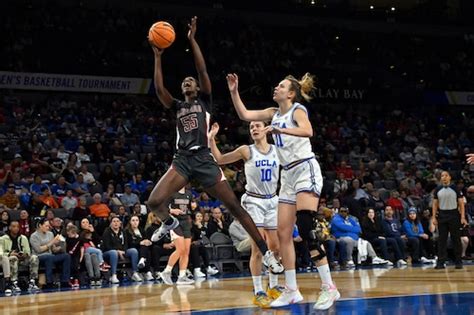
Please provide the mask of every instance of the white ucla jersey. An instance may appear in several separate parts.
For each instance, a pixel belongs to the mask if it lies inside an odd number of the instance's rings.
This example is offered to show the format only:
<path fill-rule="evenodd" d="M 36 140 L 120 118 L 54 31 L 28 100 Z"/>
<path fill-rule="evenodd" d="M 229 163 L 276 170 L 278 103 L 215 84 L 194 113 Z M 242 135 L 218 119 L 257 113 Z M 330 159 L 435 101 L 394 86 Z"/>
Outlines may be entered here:
<path fill-rule="evenodd" d="M 314 156 L 309 138 L 305 137 L 300 137 L 283 134 L 273 134 L 273 137 L 281 165 L 286 166 L 291 163 L 303 159 L 310 158 Z M 280 128 L 295 128 L 297 125 L 293 118 L 294 112 L 298 107 L 307 113 L 307 109 L 301 104 L 296 102 L 286 114 L 281 115 L 279 110 L 273 115 L 271 125 Z"/>
<path fill-rule="evenodd" d="M 270 195 L 276 193 L 279 177 L 279 162 L 277 153 L 274 145 L 270 145 L 269 151 L 265 154 L 260 152 L 255 145 L 249 145 L 250 153 L 250 159 L 246 161 L 244 166 L 245 168 L 246 182 L 247 182 L 245 187 L 248 192 L 263 195 Z"/>

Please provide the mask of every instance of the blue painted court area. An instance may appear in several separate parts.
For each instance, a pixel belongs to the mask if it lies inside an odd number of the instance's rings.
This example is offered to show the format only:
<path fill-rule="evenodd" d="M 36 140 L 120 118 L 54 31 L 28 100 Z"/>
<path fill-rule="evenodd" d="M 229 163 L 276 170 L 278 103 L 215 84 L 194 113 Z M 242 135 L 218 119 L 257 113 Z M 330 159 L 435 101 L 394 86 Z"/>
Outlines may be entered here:
<path fill-rule="evenodd" d="M 474 314 L 474 291 L 467 293 L 458 293 L 440 294 L 420 295 L 393 297 L 342 300 L 338 301 L 334 307 L 327 311 L 315 311 L 312 309 L 313 303 L 303 303 L 284 308 L 267 310 L 262 310 L 255 308 L 241 308 L 201 311 L 192 312 L 192 314 L 211 314 L 228 315 L 233 314 L 237 315 L 258 314 L 266 315 L 275 314 L 334 314 L 351 315 L 355 314 L 374 315 L 385 315 L 392 314 L 399 315 L 438 314 L 455 315 Z"/>

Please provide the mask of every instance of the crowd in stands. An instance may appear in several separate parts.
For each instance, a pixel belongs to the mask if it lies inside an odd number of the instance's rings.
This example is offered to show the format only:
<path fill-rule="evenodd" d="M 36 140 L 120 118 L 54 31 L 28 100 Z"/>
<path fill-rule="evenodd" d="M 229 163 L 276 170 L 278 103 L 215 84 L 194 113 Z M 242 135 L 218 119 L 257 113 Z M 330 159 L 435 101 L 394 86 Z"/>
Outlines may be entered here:
<path fill-rule="evenodd" d="M 91 285 L 100 284 L 100 272 L 109 272 L 108 281 L 118 283 L 121 276 L 118 270 L 121 260 L 130 261 L 133 281 L 149 280 L 159 277 L 160 259 L 174 249 L 170 239 L 154 244 L 149 241 L 150 235 L 161 223 L 146 207 L 148 197 L 155 184 L 169 165 L 173 150 L 173 135 L 167 129 L 174 123 L 172 116 L 146 97 L 116 98 L 110 106 L 96 107 L 89 101 L 51 97 L 37 104 L 24 103 L 21 95 L 11 95 L 3 98 L 5 123 L 1 125 L 3 146 L 0 164 L 0 182 L 1 232 L 5 234 L 0 240 L 0 247 L 13 265 L 11 253 L 22 253 L 27 260 L 17 259 L 31 268 L 31 288 L 37 288 L 38 265 L 45 267 L 47 288 L 54 287 L 52 267 L 61 261 L 63 286 L 77 286 L 79 268 L 86 269 Z M 453 111 L 421 113 L 416 110 L 394 110 L 387 114 L 374 112 L 360 113 L 350 110 L 339 111 L 309 104 L 315 108 L 311 117 L 317 135 L 312 140 L 325 177 L 320 212 L 315 219 L 323 223 L 322 231 L 332 268 L 348 268 L 364 261 L 380 264 L 406 264 L 409 256 L 412 263 L 432 263 L 436 252 L 434 248 L 436 233 L 430 225 L 431 193 L 437 186 L 441 169 L 449 170 L 458 188 L 466 194 L 466 216 L 472 227 L 474 220 L 474 187 L 470 187 L 473 169 L 463 163 L 465 154 L 471 151 L 470 131 L 474 120 L 471 116 Z M 222 203 L 191 184 L 188 188 L 193 194 L 193 216 L 195 220 L 191 268 L 199 276 L 214 271 L 205 248 L 214 233 L 228 235 L 239 252 L 248 251 L 248 237 L 232 219 Z M 222 133 L 218 143 L 224 151 L 247 142 L 247 130 L 231 113 L 216 113 L 216 118 L 236 127 L 237 133 Z M 224 168 L 225 174 L 237 195 L 244 193 L 245 178 L 242 164 Z M 304 269 L 312 266 L 305 242 L 298 235 L 296 226 L 295 237 L 299 266 Z M 16 290 L 18 275 L 4 270 L 4 277 L 9 281 L 12 292 Z M 468 227 L 463 235 L 463 257 L 469 255 L 470 233 Z M 30 248 L 18 247 L 23 242 L 15 241 L 20 234 L 30 240 Z M 130 109 L 135 112 L 131 115 L 123 114 Z"/>

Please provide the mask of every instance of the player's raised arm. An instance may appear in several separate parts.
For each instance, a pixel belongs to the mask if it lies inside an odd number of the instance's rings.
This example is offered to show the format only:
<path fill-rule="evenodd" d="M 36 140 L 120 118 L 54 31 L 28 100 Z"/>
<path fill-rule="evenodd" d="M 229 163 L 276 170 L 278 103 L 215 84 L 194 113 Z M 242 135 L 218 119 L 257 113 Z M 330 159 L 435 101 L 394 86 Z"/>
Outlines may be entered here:
<path fill-rule="evenodd" d="M 188 25 L 189 29 L 188 34 L 188 38 L 190 42 L 191 49 L 193 53 L 196 70 L 197 70 L 200 87 L 200 92 L 210 95 L 212 92 L 212 87 L 210 79 L 207 70 L 205 61 L 201 50 L 195 38 L 195 34 L 197 29 L 197 18 L 198 17 L 194 16 Z"/>
<path fill-rule="evenodd" d="M 248 146 L 246 145 L 241 146 L 231 152 L 223 154 L 219 150 L 215 141 L 215 137 L 219 130 L 219 125 L 216 123 L 214 123 L 211 128 L 209 132 L 209 145 L 212 153 L 216 160 L 219 165 L 224 165 L 233 163 L 242 160 L 247 161 L 250 157 L 250 151 Z"/>
<path fill-rule="evenodd" d="M 156 94 L 158 98 L 165 108 L 171 108 L 173 101 L 173 97 L 169 92 L 164 86 L 163 79 L 163 75 L 161 61 L 161 57 L 164 50 L 158 48 L 152 44 L 151 44 L 154 54 L 155 59 L 154 74 L 154 83 Z"/>
<path fill-rule="evenodd" d="M 242 101 L 239 94 L 238 89 L 238 78 L 237 74 L 228 74 L 226 78 L 232 101 L 239 117 L 241 119 L 245 121 L 271 121 L 274 114 L 277 110 L 277 108 L 269 108 L 262 110 L 248 110 Z"/>

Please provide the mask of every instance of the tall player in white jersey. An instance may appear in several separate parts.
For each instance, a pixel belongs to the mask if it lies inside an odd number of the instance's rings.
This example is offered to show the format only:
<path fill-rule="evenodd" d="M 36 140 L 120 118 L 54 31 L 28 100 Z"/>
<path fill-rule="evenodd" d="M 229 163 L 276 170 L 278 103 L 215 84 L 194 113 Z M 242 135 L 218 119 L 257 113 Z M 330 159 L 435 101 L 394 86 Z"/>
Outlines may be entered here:
<path fill-rule="evenodd" d="M 277 255 L 279 250 L 277 230 L 277 212 L 278 202 L 277 189 L 279 177 L 279 169 L 280 165 L 275 146 L 268 143 L 264 122 L 258 121 L 251 121 L 249 128 L 254 145 L 243 145 L 231 152 L 223 154 L 219 151 L 214 139 L 219 129 L 219 125 L 214 123 L 209 134 L 210 148 L 219 165 L 230 164 L 241 160 L 245 161 L 246 192 L 242 197 L 242 206 L 249 214 L 267 243 L 269 249 Z M 254 287 L 254 294 L 253 303 L 263 308 L 268 308 L 273 298 L 277 299 L 283 291 L 282 287 L 278 285 L 278 275 L 270 272 L 268 290 L 264 292 L 262 281 L 262 256 L 255 242 L 252 242 L 250 266 Z"/>
<path fill-rule="evenodd" d="M 312 211 L 317 211 L 320 193 L 322 188 L 322 177 L 319 165 L 312 150 L 309 138 L 313 136 L 313 129 L 306 108 L 298 102 L 311 99 L 308 94 L 313 88 L 313 77 L 307 73 L 300 81 L 289 75 L 275 87 L 273 97 L 278 106 L 259 110 L 247 110 L 240 97 L 238 90 L 238 78 L 236 74 L 229 74 L 226 78 L 234 106 L 240 118 L 246 121 L 273 121 L 266 129 L 273 133 L 278 156 L 282 165 L 281 182 L 281 188 L 279 194 L 278 219 L 278 234 L 280 245 L 280 252 L 285 270 L 285 279 L 287 290 L 277 299 L 270 304 L 273 308 L 303 301 L 303 297 L 299 291 L 296 280 L 295 259 L 295 251 L 292 237 L 297 211 L 299 211 L 304 223 L 304 229 L 299 230 L 303 239 L 311 239 L 311 233 Z M 332 279 L 327 259 L 322 242 L 313 238 L 310 248 L 312 258 L 316 263 L 322 282 L 321 291 L 317 301 L 313 307 L 317 310 L 324 310 L 330 308 L 340 295 Z"/>

